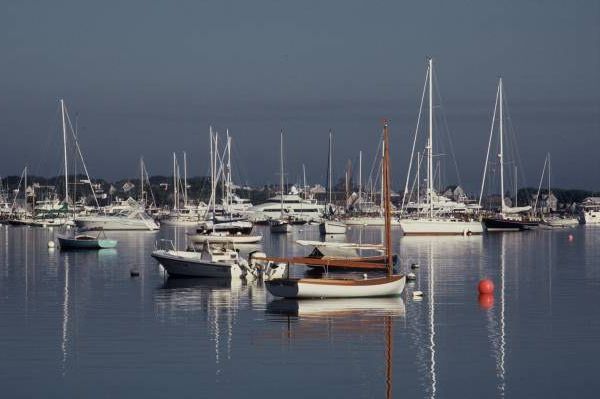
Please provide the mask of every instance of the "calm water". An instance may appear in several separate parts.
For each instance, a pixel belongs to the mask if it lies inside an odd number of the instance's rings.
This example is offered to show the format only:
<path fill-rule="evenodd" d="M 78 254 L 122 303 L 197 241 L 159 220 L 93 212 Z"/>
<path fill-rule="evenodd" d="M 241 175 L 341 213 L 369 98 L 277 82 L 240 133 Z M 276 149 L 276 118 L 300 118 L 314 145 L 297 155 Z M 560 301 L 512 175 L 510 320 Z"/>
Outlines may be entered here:
<path fill-rule="evenodd" d="M 175 238 L 182 247 L 184 229 L 165 229 L 157 233 L 113 233 L 119 241 L 118 249 L 93 252 L 63 252 L 46 248 L 53 230 L 1 226 L 0 231 L 0 381 L 3 397 L 128 397 L 159 398 L 168 397 L 386 397 L 596 397 L 600 384 L 597 365 L 600 354 L 600 229 L 582 227 L 571 230 L 500 234 L 478 237 L 434 238 L 395 238 L 403 266 L 418 262 L 417 279 L 400 298 L 311 301 L 277 300 L 267 294 L 262 284 L 205 279 L 169 279 L 149 255 L 157 238 Z M 294 244 L 296 238 L 318 239 L 316 226 L 299 228 L 287 237 L 266 237 L 262 247 L 270 254 L 300 254 L 307 250 Z M 486 309 L 479 305 L 476 284 L 481 277 L 491 277 L 497 286 L 492 307 Z M 351 241 L 380 242 L 381 229 L 355 229 L 347 233 Z M 413 301 L 412 290 L 423 290 L 424 300 Z M 128 271 L 136 266 L 141 276 L 132 279 Z"/>

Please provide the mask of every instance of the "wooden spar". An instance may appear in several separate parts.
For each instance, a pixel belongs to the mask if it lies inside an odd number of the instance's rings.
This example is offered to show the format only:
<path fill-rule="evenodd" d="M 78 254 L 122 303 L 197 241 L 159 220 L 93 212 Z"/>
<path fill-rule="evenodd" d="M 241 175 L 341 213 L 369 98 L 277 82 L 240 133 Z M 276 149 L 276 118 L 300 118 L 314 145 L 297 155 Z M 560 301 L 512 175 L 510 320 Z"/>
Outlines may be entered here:
<path fill-rule="evenodd" d="M 278 263 L 319 266 L 326 267 L 344 267 L 362 269 L 385 270 L 387 265 L 382 263 L 368 262 L 364 262 L 356 260 L 336 259 L 322 259 L 306 257 L 292 257 L 288 258 L 280 257 L 270 257 L 258 258 L 257 256 L 256 260 L 267 261 Z"/>
<path fill-rule="evenodd" d="M 384 148 L 383 173 L 385 202 L 384 200 L 385 208 L 385 248 L 387 260 L 387 268 L 388 276 L 393 275 L 393 264 L 391 238 L 391 197 L 390 193 L 389 156 L 388 121 L 384 119 Z"/>

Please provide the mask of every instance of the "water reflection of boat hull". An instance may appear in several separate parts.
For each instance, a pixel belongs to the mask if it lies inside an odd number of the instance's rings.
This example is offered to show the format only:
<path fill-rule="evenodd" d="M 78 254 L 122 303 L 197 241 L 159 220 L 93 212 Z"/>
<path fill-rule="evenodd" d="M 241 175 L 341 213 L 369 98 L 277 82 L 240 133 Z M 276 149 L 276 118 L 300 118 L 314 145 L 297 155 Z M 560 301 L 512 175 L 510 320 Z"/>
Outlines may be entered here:
<path fill-rule="evenodd" d="M 269 302 L 266 308 L 266 312 L 270 314 L 279 314 L 306 317 L 345 317 L 353 315 L 378 316 L 403 316 L 405 313 L 405 305 L 402 297 L 383 297 L 381 298 L 341 298 L 325 300 L 315 299 L 305 299 L 301 300 L 293 299 L 280 299 Z"/>
<path fill-rule="evenodd" d="M 277 279 L 265 282 L 266 287 L 272 295 L 285 298 L 348 298 L 379 297 L 399 295 L 403 291 L 405 284 L 405 276 L 396 275 L 389 277 L 373 278 L 361 280 L 349 279 L 350 280 L 332 279 L 312 279 L 308 278 L 300 279 Z"/>

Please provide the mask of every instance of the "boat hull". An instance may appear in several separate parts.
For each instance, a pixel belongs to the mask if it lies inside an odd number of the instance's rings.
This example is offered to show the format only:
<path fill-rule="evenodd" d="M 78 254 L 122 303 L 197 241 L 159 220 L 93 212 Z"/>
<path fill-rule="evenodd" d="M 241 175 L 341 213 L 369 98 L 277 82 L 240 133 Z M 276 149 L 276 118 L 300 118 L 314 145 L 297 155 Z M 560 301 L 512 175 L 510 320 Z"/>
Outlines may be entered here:
<path fill-rule="evenodd" d="M 482 221 L 485 226 L 486 230 L 491 232 L 498 231 L 523 231 L 528 229 L 528 225 L 525 223 L 520 221 L 504 219 L 488 218 L 483 218 Z"/>
<path fill-rule="evenodd" d="M 281 223 L 282 222 L 272 222 L 270 225 L 270 232 L 276 234 L 282 234 L 290 232 L 292 228 L 290 224 L 285 222 Z"/>
<path fill-rule="evenodd" d="M 407 219 L 399 221 L 403 234 L 407 236 L 414 235 L 478 235 L 483 233 L 483 226 L 481 222 L 477 221 L 465 221 L 450 219 L 447 220 L 443 219 Z"/>
<path fill-rule="evenodd" d="M 385 226 L 385 219 L 382 217 L 352 217 L 345 220 L 345 224 L 349 226 Z M 391 219 L 391 226 L 399 226 L 400 224 L 397 219 Z"/>
<path fill-rule="evenodd" d="M 386 277 L 358 280 L 318 279 L 277 279 L 265 282 L 266 287 L 271 294 L 278 297 L 289 298 L 349 298 L 393 296 L 402 294 L 405 284 L 405 276 L 393 276 L 391 277 Z"/>
<path fill-rule="evenodd" d="M 212 243 L 219 243 L 230 242 L 240 244 L 254 244 L 260 242 L 262 239 L 262 235 L 253 236 L 241 235 L 233 235 L 211 234 L 191 234 L 187 237 L 194 243 L 203 243 L 207 242 Z"/>
<path fill-rule="evenodd" d="M 156 259 L 171 276 L 198 277 L 231 278 L 231 264 L 211 262 L 202 260 L 198 252 L 197 258 L 189 256 L 178 256 L 175 254 L 170 254 L 165 251 L 155 251 L 150 255 Z"/>
<path fill-rule="evenodd" d="M 101 239 L 95 240 L 79 240 L 74 238 L 70 238 L 58 236 L 59 247 L 62 249 L 99 249 L 114 248 L 117 244 L 116 240 Z"/>
<path fill-rule="evenodd" d="M 151 220 L 144 220 L 121 217 L 106 216 L 108 217 L 84 217 L 75 219 L 75 224 L 77 228 L 83 231 L 112 230 L 112 231 L 125 230 L 158 230 L 159 228 L 158 224 Z"/>
<path fill-rule="evenodd" d="M 342 222 L 336 221 L 331 221 L 327 220 L 319 224 L 319 231 L 321 235 L 338 234 L 345 234 L 347 229 L 346 225 Z"/>

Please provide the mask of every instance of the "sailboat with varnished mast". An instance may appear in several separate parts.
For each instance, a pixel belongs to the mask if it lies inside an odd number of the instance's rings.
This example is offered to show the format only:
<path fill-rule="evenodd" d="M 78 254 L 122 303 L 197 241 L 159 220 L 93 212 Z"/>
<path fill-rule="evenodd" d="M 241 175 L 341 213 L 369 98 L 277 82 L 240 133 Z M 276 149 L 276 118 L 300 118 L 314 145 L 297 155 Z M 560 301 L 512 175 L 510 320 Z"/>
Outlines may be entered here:
<path fill-rule="evenodd" d="M 405 275 L 393 274 L 393 261 L 391 233 L 391 210 L 389 162 L 388 127 L 387 121 L 384 121 L 384 165 L 383 169 L 385 208 L 385 255 L 387 259 L 387 275 L 382 277 L 358 279 L 323 278 L 289 278 L 289 266 L 288 269 L 288 278 L 276 279 L 265 282 L 268 291 L 275 296 L 289 298 L 339 298 L 392 296 L 401 294 L 405 285 Z M 288 264 L 293 263 L 288 260 Z"/>

